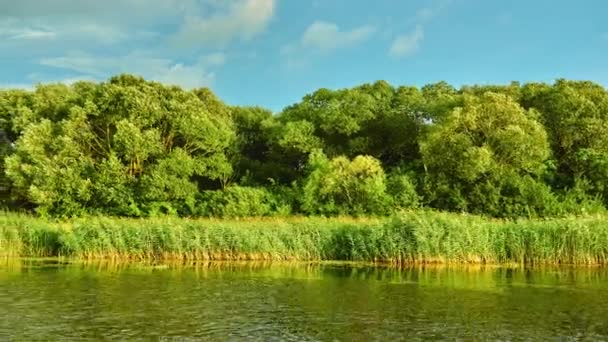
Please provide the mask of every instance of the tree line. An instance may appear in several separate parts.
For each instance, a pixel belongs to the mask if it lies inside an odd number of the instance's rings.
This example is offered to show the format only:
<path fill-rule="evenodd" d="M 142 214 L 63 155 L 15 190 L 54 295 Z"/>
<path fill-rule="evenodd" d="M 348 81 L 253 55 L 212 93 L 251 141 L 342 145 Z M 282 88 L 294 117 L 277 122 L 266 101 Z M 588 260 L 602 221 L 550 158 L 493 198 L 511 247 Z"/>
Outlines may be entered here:
<path fill-rule="evenodd" d="M 13 211 L 33 211 L 46 216 L 77 216 L 89 214 L 139 217 L 163 214 L 224 217 L 287 215 L 384 215 L 402 209 L 423 207 L 501 217 L 548 217 L 604 211 L 608 201 L 608 91 L 601 85 L 587 81 L 558 80 L 552 84 L 540 83 L 464 86 L 458 89 L 444 82 L 417 87 L 392 85 L 382 81 L 339 90 L 319 89 L 276 115 L 264 108 L 226 105 L 207 88 L 187 90 L 124 74 L 99 83 L 85 82 L 38 85 L 35 90 L 0 90 L 0 205 Z"/>

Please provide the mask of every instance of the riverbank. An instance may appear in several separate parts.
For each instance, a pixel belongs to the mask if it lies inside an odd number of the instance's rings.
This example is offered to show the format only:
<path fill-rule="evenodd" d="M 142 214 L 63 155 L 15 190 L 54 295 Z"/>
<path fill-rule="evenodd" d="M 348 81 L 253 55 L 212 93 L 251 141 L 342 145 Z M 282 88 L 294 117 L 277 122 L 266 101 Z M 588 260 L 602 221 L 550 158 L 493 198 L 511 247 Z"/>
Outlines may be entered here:
<path fill-rule="evenodd" d="M 332 260 L 380 262 L 399 264 L 417 263 L 554 264 L 608 264 L 608 219 L 602 216 L 543 220 L 527 220 L 511 221 L 490 219 L 475 216 L 424 211 L 402 213 L 390 218 L 292 218 L 225 220 L 166 218 L 138 219 L 95 217 L 56 221 L 9 213 L 0 214 L 0 256 L 29 257 L 46 257 L 53 256 L 84 259 L 110 259 L 133 260 L 160 259 L 203 260 Z"/>

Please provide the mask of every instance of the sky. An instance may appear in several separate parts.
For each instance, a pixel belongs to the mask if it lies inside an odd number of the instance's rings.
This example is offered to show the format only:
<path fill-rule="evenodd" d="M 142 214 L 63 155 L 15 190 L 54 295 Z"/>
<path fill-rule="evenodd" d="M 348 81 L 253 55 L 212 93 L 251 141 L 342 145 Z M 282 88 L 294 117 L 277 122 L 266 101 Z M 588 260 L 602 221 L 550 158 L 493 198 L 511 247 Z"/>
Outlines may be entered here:
<path fill-rule="evenodd" d="M 444 80 L 456 86 L 468 84 L 501 84 L 516 80 L 553 82 L 556 78 L 586 79 L 608 86 L 608 0 L 520 0 L 498 1 L 476 0 L 99 0 L 0 0 L 0 88 L 31 88 L 37 83 L 60 82 L 69 84 L 79 80 L 103 81 L 116 74 L 127 73 L 186 88 L 209 87 L 229 105 L 258 105 L 278 111 L 319 88 L 343 88 L 384 79 L 394 85 L 422 85 Z"/>

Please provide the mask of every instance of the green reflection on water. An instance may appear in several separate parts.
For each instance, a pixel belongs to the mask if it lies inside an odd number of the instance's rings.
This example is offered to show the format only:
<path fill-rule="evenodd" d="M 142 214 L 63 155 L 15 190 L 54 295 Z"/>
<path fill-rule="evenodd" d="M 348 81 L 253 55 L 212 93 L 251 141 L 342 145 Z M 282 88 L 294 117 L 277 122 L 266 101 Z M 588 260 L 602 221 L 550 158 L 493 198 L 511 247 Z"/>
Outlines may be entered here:
<path fill-rule="evenodd" d="M 218 340 L 344 340 L 489 339 L 558 339 L 565 338 L 608 339 L 608 268 L 540 268 L 536 269 L 485 267 L 417 267 L 404 269 L 342 263 L 233 263 L 163 264 L 98 262 L 94 263 L 74 262 L 58 259 L 0 259 L 0 338 L 36 339 L 95 338 L 126 339 L 149 337 L 158 339 L 203 338 Z"/>

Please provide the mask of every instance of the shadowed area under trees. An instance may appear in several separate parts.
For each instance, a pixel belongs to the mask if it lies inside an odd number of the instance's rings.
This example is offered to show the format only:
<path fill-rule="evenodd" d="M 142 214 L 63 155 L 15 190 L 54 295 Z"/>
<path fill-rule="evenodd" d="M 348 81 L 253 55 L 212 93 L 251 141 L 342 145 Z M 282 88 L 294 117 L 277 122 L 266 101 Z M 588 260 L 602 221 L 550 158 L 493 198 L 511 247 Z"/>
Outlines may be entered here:
<path fill-rule="evenodd" d="M 557 80 L 554 84 L 535 83 L 455 88 L 444 82 L 419 87 L 391 85 L 383 81 L 340 90 L 320 89 L 276 114 L 261 107 L 236 107 L 225 104 L 208 89 L 185 90 L 129 75 L 120 75 L 102 83 L 79 82 L 69 86 L 58 84 L 38 85 L 34 91 L 0 89 L 0 205 L 11 211 L 33 211 L 43 216 L 62 217 L 97 215 L 144 217 L 168 214 L 189 217 L 224 217 L 310 215 L 386 215 L 398 210 L 422 207 L 500 217 L 549 217 L 604 212 L 608 197 L 608 92 L 600 85 L 586 81 Z"/>

